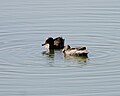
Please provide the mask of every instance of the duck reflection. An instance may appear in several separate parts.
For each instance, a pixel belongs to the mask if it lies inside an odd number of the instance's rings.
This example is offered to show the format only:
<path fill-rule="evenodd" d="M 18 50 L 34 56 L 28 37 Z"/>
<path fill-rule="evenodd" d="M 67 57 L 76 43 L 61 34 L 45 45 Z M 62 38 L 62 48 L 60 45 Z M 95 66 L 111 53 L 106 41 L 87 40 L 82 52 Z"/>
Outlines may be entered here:
<path fill-rule="evenodd" d="M 46 55 L 50 57 L 50 58 L 54 58 L 54 52 L 55 54 L 54 49 L 49 49 L 47 50 L 42 52 L 43 55 Z"/>
<path fill-rule="evenodd" d="M 42 54 L 47 56 L 49 58 L 54 58 L 52 59 L 56 58 L 60 59 L 59 58 L 60 57 L 62 57 L 66 59 L 71 61 L 72 59 L 73 63 L 75 61 L 81 63 L 86 63 L 89 59 L 87 55 L 83 56 L 71 55 L 63 54 L 61 50 L 58 50 L 50 49 L 46 51 L 41 52 L 43 53 Z M 58 56 L 58 54 L 57 54 L 59 51 L 59 57 Z M 56 54 L 57 56 L 55 56 Z M 63 58 L 63 60 L 64 60 L 64 59 Z"/>
<path fill-rule="evenodd" d="M 76 56 L 68 55 L 64 54 L 64 58 L 67 59 L 75 61 L 79 63 L 85 63 L 89 60 L 88 56 Z"/>

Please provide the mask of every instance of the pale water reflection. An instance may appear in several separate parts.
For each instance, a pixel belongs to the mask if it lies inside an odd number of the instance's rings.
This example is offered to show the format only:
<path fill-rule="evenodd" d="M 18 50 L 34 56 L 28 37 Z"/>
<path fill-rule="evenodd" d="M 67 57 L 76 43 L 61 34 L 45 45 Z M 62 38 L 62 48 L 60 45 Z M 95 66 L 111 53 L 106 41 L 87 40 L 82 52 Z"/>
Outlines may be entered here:
<path fill-rule="evenodd" d="M 0 0 L 0 96 L 63 96 L 119 96 L 120 92 L 120 49 L 119 51 L 120 45 L 120 0 Z M 86 46 L 89 52 L 88 58 L 69 57 L 65 57 L 61 50 L 55 50 L 53 54 L 42 54 L 43 51 L 46 51 L 41 45 L 48 36 L 56 37 L 61 36 L 65 38 L 65 44 L 68 44 L 74 47 L 81 45 Z"/>
<path fill-rule="evenodd" d="M 64 55 L 65 59 L 72 60 L 72 62 L 75 61 L 79 63 L 88 63 L 86 62 L 90 59 L 86 56 L 65 56 Z"/>
<path fill-rule="evenodd" d="M 59 67 L 57 66 L 62 67 L 74 67 L 72 66 L 76 67 L 74 66 L 79 67 L 80 67 L 87 64 L 87 62 L 89 59 L 89 57 L 87 56 L 74 56 L 66 55 L 61 51 L 63 50 L 51 50 L 47 51 L 43 51 L 42 53 L 44 58 L 45 57 L 49 62 L 48 65 L 49 63 L 49 66 L 55 67 Z M 58 65 L 59 63 L 60 65 L 61 66 Z M 61 61 L 61 65 L 60 63 Z"/>

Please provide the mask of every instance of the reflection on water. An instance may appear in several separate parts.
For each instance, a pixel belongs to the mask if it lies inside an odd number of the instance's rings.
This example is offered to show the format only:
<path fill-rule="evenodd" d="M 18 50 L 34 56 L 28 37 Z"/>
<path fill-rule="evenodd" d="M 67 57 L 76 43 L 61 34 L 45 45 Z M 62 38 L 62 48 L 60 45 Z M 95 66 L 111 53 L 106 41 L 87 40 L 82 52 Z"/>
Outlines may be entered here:
<path fill-rule="evenodd" d="M 11 0 L 0 0 L 0 96 L 57 96 L 95 96 L 119 96 L 120 94 L 120 56 L 120 18 L 120 0 Z M 61 50 L 43 51 L 45 50 L 41 45 L 46 37 L 51 37 L 56 37 L 61 36 L 65 38 L 65 43 L 74 46 L 86 46 L 89 51 L 88 58 L 68 56 L 64 56 Z"/>
<path fill-rule="evenodd" d="M 43 51 L 42 54 L 44 55 L 48 55 L 49 57 L 54 56 L 54 49 L 50 49 L 46 51 Z"/>
<path fill-rule="evenodd" d="M 59 58 L 63 57 L 68 60 L 72 60 L 68 62 L 74 62 L 75 61 L 79 63 L 81 62 L 82 63 L 86 63 L 89 59 L 88 60 L 88 55 L 86 56 L 76 56 L 66 55 L 61 51 L 63 50 L 56 50 L 50 49 L 46 51 L 44 51 L 41 53 L 49 58 L 56 58 L 60 59 Z M 56 56 L 57 52 L 61 53 L 59 55 L 59 56 L 60 57 Z M 55 59 L 53 59 L 53 60 L 54 60 Z M 64 60 L 64 59 L 63 58 L 63 60 Z"/>
<path fill-rule="evenodd" d="M 76 56 L 64 55 L 65 59 L 68 59 L 76 61 L 80 63 L 85 63 L 89 60 L 88 57 L 89 56 Z M 72 61 L 71 60 L 71 62 L 72 62 Z"/>

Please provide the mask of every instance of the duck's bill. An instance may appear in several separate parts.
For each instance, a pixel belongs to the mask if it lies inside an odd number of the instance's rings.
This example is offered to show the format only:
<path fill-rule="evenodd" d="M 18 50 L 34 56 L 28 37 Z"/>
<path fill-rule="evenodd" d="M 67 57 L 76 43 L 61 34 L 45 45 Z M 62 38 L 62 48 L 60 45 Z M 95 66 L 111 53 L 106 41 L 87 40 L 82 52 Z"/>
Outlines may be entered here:
<path fill-rule="evenodd" d="M 42 44 L 42 46 L 46 45 L 44 44 L 46 43 Z"/>

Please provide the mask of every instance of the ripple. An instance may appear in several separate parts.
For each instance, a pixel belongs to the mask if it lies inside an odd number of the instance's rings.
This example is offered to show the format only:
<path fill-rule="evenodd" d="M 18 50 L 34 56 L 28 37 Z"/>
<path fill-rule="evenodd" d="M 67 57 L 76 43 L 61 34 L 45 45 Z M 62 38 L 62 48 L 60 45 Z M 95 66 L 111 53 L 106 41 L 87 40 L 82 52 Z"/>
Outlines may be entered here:
<path fill-rule="evenodd" d="M 14 63 L 13 61 L 15 58 L 15 63 L 19 62 L 18 63 L 22 64 L 26 63 L 30 65 L 30 64 L 34 63 L 39 64 L 41 59 L 45 60 L 45 59 L 41 54 L 42 50 L 44 50 L 41 46 L 42 42 L 44 42 L 44 37 L 42 41 L 42 39 L 37 37 L 36 39 L 35 36 L 45 35 L 47 34 L 37 33 L 14 33 L 9 34 L 3 33 L 2 38 L 11 38 L 10 40 L 9 41 L 5 41 L 2 39 L 1 43 L 2 45 L 0 49 L 0 53 L 4 56 L 8 55 L 8 57 L 10 56 L 10 58 L 9 58 L 5 58 L 9 60 L 7 61 L 10 62 Z M 74 46 L 83 45 L 88 45 L 89 55 L 90 60 L 95 60 L 97 63 L 97 59 L 100 62 L 105 63 L 109 62 L 114 63 L 112 62 L 118 61 L 116 52 L 119 52 L 117 45 L 119 43 L 115 40 L 110 38 L 115 38 L 113 37 L 107 37 L 107 42 L 101 41 L 104 36 L 99 34 L 87 34 L 83 33 L 81 34 L 74 34 L 74 36 L 75 37 L 68 37 L 69 35 L 73 35 L 73 34 L 64 34 L 67 40 L 65 41 L 71 44 L 70 45 Z M 61 57 L 61 60 L 64 62 L 61 62 L 60 66 L 57 63 L 57 55 L 58 53 L 55 53 L 56 56 L 51 62 L 53 63 L 52 66 L 56 66 L 57 65 L 58 67 L 62 66 L 61 67 L 63 66 L 62 63 L 68 62 L 70 61 L 64 61 L 63 56 L 63 54 L 59 53 Z M 72 65 L 68 65 L 68 64 L 64 66 L 73 66 L 74 61 L 73 59 Z M 86 38 L 91 41 L 89 43 L 85 40 Z M 41 63 L 42 66 L 46 66 L 44 60 L 42 65 Z M 12 38 L 10 37 L 19 37 L 17 38 Z M 48 62 L 49 61 L 49 57 L 46 58 L 48 58 Z M 100 43 L 105 42 L 102 44 Z M 82 36 L 81 37 L 81 38 L 78 37 Z M 97 40 L 97 41 L 95 40 L 96 38 Z M 115 41 L 117 43 L 114 43 Z M 76 58 L 75 62 L 77 60 Z M 54 65 L 55 62 L 56 65 Z M 114 46 L 111 45 L 113 44 Z M 80 40 L 80 44 L 79 42 Z M 113 43 L 111 43 L 112 41 Z M 11 58 L 11 60 L 9 59 Z"/>

